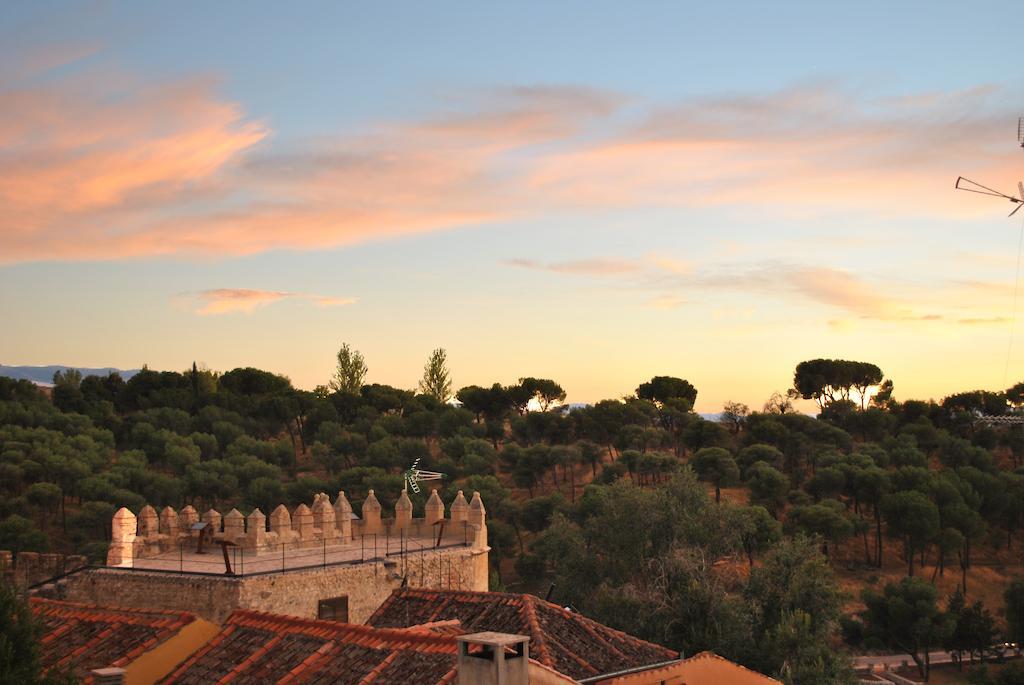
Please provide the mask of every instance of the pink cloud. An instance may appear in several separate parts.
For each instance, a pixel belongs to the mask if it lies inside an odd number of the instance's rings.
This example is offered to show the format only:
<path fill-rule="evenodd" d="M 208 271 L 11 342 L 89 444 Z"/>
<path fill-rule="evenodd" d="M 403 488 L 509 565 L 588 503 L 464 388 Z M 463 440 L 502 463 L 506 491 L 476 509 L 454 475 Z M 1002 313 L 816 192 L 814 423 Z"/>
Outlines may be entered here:
<path fill-rule="evenodd" d="M 614 258 L 595 258 L 554 263 L 545 263 L 527 259 L 517 259 L 507 260 L 506 264 L 530 269 L 578 275 L 599 276 L 618 276 L 638 273 L 644 268 L 643 264 L 634 261 Z"/>
<path fill-rule="evenodd" d="M 34 85 L 0 85 L 0 263 L 46 260 L 100 260 L 159 256 L 214 257 L 251 254 L 276 249 L 320 249 L 562 211 L 587 211 L 609 207 L 757 206 L 783 212 L 865 211 L 947 215 L 995 212 L 989 201 L 951 192 L 951 183 L 960 172 L 994 183 L 1013 176 L 1019 151 L 1004 131 L 1011 118 L 987 89 L 868 103 L 832 87 L 816 86 L 745 97 L 696 99 L 650 113 L 619 95 L 571 87 L 500 88 L 462 99 L 442 115 L 414 121 L 383 122 L 363 132 L 325 136 L 307 142 L 274 140 L 269 126 L 220 95 L 211 79 L 145 84 L 126 76 L 106 81 L 93 75 L 45 81 Z M 635 269 L 619 261 L 541 265 L 537 268 L 595 274 Z M 661 267 L 662 280 L 686 275 L 688 264 Z"/>
<path fill-rule="evenodd" d="M 271 291 L 236 288 L 214 289 L 200 292 L 195 297 L 200 306 L 194 312 L 200 315 L 215 315 L 231 313 L 251 313 L 258 309 L 283 300 L 306 300 L 323 307 L 340 306 L 354 303 L 356 299 L 280 291 Z"/>
<path fill-rule="evenodd" d="M 993 211 L 992 203 L 949 191 L 958 174 L 1010 183 L 1016 176 L 1020 152 L 1014 144 L 1013 113 L 994 88 L 986 87 L 916 99 L 869 101 L 831 86 L 817 85 L 755 96 L 697 99 L 654 113 L 643 124 L 593 144 L 560 152 L 539 161 L 528 180 L 534 192 L 569 203 L 597 207 L 649 204 L 668 206 L 763 206 L 817 210 L 859 210 L 920 215 L 967 215 Z"/>

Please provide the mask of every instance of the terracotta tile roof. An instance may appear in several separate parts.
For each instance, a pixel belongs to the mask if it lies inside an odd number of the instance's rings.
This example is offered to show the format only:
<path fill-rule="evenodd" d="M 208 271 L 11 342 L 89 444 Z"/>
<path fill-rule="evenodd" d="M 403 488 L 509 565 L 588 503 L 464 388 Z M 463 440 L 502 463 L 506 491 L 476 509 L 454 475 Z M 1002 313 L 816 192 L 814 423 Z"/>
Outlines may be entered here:
<path fill-rule="evenodd" d="M 416 630 L 376 629 L 366 626 L 281 616 L 243 610 L 237 610 L 231 615 L 220 633 L 168 675 L 162 682 L 184 685 L 214 683 L 249 684 L 278 683 L 283 684 L 369 683 L 384 685 L 392 683 L 443 684 L 454 682 L 457 644 L 453 637 L 434 633 L 430 629 Z"/>
<path fill-rule="evenodd" d="M 87 683 L 91 682 L 90 671 L 97 668 L 126 666 L 147 651 L 171 637 L 196 619 L 191 613 L 179 612 L 112 608 L 38 598 L 30 598 L 30 606 L 44 628 L 41 640 L 42 661 L 45 667 L 70 667 L 76 675 Z"/>
<path fill-rule="evenodd" d="M 576 680 L 678 658 L 678 653 L 610 628 L 585 617 L 531 595 L 500 593 L 414 589 L 396 589 L 366 623 L 379 628 L 397 628 L 422 625 L 440 621 L 458 620 L 465 632 L 490 631 L 527 635 L 531 636 L 530 657 Z"/>
<path fill-rule="evenodd" d="M 457 636 L 465 634 L 472 631 L 466 630 L 458 619 L 448 620 L 436 621 L 409 627 L 403 630 L 419 630 L 441 635 Z"/>
<path fill-rule="evenodd" d="M 659 681 L 671 685 L 681 684 L 690 685 L 780 685 L 780 681 L 751 670 L 711 652 L 705 651 L 684 660 L 659 668 L 635 674 L 624 675 L 597 682 L 593 685 L 619 685 L 642 684 Z"/>

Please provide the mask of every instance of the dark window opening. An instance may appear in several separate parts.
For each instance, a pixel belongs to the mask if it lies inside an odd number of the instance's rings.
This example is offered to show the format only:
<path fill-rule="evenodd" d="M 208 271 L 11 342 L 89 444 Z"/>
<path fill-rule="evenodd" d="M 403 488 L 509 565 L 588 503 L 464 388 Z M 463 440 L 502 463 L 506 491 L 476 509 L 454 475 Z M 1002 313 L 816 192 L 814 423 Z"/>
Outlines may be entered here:
<path fill-rule="evenodd" d="M 468 643 L 462 643 L 464 652 L 465 655 L 481 659 L 493 661 L 495 654 L 493 648 L 489 645 L 472 644 Z"/>
<path fill-rule="evenodd" d="M 348 610 L 348 596 L 341 596 L 339 597 L 318 601 L 318 618 L 322 620 L 334 621 L 347 623 L 349 619 Z"/>

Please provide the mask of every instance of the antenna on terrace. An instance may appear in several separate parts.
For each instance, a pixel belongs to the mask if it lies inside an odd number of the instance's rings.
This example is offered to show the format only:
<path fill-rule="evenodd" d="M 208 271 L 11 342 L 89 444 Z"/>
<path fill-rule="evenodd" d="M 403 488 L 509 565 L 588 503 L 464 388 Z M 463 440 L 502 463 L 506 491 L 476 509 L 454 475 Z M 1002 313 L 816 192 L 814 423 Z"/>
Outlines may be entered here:
<path fill-rule="evenodd" d="M 1018 122 L 1018 142 L 1023 149 L 1024 147 L 1024 117 L 1019 117 Z"/>
<path fill-rule="evenodd" d="M 1015 197 L 993 189 L 961 176 L 956 181 L 955 188 L 963 191 L 1003 198 L 1017 205 L 1008 216 L 1012 216 L 1024 206 L 1024 183 L 1018 181 L 1018 188 L 1019 196 Z"/>
<path fill-rule="evenodd" d="M 404 475 L 405 483 L 402 490 L 407 490 L 411 489 L 415 494 L 420 492 L 419 481 L 441 480 L 445 478 L 445 474 L 437 472 L 419 469 L 418 465 L 421 459 L 417 458 L 414 462 L 411 468 L 406 471 Z"/>

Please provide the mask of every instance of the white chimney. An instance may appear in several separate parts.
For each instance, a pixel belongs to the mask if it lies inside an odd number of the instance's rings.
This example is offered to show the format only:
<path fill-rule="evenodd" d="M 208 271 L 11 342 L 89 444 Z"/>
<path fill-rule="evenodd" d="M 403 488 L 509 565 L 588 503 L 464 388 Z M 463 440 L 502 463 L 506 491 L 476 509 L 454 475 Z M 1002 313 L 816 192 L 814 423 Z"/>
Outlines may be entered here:
<path fill-rule="evenodd" d="M 529 685 L 529 636 L 491 632 L 482 632 L 458 636 L 457 685 Z"/>

